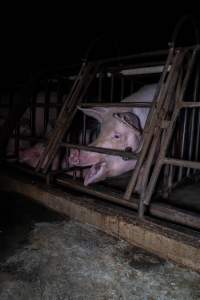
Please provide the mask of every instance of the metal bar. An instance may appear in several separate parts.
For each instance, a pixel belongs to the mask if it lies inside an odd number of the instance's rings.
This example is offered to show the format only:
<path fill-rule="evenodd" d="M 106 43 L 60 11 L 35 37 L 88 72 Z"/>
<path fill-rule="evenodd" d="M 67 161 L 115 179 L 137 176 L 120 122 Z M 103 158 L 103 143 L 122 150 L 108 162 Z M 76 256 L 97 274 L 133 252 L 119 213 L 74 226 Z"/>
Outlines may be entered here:
<path fill-rule="evenodd" d="M 138 155 L 138 154 L 133 153 L 125 151 L 120 150 L 116 150 L 107 148 L 103 148 L 90 146 L 76 145 L 68 143 L 60 143 L 61 148 L 62 147 L 78 149 L 83 150 L 100 153 L 116 156 L 119 156 L 126 160 L 131 159 L 137 159 Z"/>
<path fill-rule="evenodd" d="M 199 160 L 199 147 L 200 131 L 200 109 L 197 109 L 196 111 L 197 123 L 196 125 L 197 129 L 196 136 L 195 151 L 194 156 L 195 160 Z M 199 69 L 200 63 L 198 62 L 196 67 L 195 90 L 195 96 L 193 97 L 197 98 L 199 95 L 199 85 L 200 77 L 199 79 L 200 74 Z"/>
<path fill-rule="evenodd" d="M 142 75 L 149 74 L 158 74 L 162 73 L 163 69 L 164 69 L 164 65 L 157 65 L 159 66 L 146 67 L 142 67 L 126 69 L 121 70 L 120 73 L 124 76 Z"/>
<path fill-rule="evenodd" d="M 98 65 L 88 64 L 83 63 L 80 73 L 69 94 L 64 103 L 59 116 L 57 120 L 55 128 L 52 134 L 48 144 L 40 160 L 36 169 L 38 171 L 44 165 L 43 172 L 47 172 L 50 165 L 58 149 L 60 143 L 63 137 L 67 131 L 75 115 L 77 110 L 77 106 L 82 100 L 92 80 L 97 73 Z"/>
<path fill-rule="evenodd" d="M 197 138 L 196 142 L 195 157 L 196 160 L 199 160 L 199 148 L 200 144 L 199 146 L 200 136 L 200 109 L 198 109 L 198 118 L 197 123 L 198 121 L 197 126 L 197 131 L 196 138 Z"/>
<path fill-rule="evenodd" d="M 131 196 L 133 190 L 134 190 L 136 183 L 137 178 L 140 172 L 140 170 L 144 161 L 151 142 L 153 136 L 156 119 L 156 117 L 159 113 L 159 110 L 164 100 L 164 98 L 167 92 L 167 88 L 169 85 L 170 79 L 173 75 L 175 71 L 175 67 L 177 63 L 180 59 L 179 58 L 179 53 L 176 53 L 174 58 L 174 50 L 172 47 L 169 51 L 168 56 L 165 67 L 159 82 L 156 93 L 153 100 L 153 104 L 150 111 L 145 125 L 143 137 L 144 143 L 139 158 L 136 163 L 136 165 L 131 178 L 128 184 L 127 188 L 125 192 L 124 198 L 128 200 Z M 167 81 L 166 81 L 166 77 L 168 70 L 168 65 L 172 63 L 172 68 L 170 69 L 170 73 L 168 76 Z M 165 80 L 165 84 L 163 87 L 164 82 Z"/>
<path fill-rule="evenodd" d="M 107 72 L 112 74 L 116 76 L 117 75 L 124 74 L 120 72 L 126 71 L 124 72 L 125 75 L 129 73 L 128 71 L 129 69 L 131 73 L 131 70 L 136 71 L 134 70 L 139 70 L 143 68 L 149 69 L 154 68 L 156 68 L 162 66 L 164 67 L 166 60 L 157 60 L 159 61 L 148 62 L 150 61 L 144 62 L 132 63 L 124 65 L 122 64 L 117 64 L 116 66 L 112 66 L 107 68 Z"/>
<path fill-rule="evenodd" d="M 76 180 L 57 177 L 55 180 L 56 182 L 57 183 L 69 188 L 72 188 L 82 192 L 86 192 L 88 194 L 96 196 L 102 198 L 100 199 L 108 200 L 112 202 L 120 204 L 130 208 L 137 209 L 137 203 L 133 201 L 132 202 L 125 200 L 121 197 L 120 193 L 112 190 L 112 193 L 110 189 L 109 188 L 109 192 L 106 193 L 101 191 L 96 185 L 96 188 L 94 189 L 90 187 L 86 187 L 81 184 L 80 181 Z"/>
<path fill-rule="evenodd" d="M 177 102 L 171 118 L 169 127 L 167 129 L 165 141 L 159 154 L 158 159 L 152 174 L 151 179 L 147 188 L 145 197 L 144 198 L 144 204 L 149 205 L 154 188 L 161 170 L 161 168 L 163 164 L 163 160 L 166 154 L 167 148 L 172 135 L 176 120 L 178 116 L 180 110 L 177 104 Z M 182 100 L 185 93 L 186 88 L 193 68 L 197 53 L 197 49 L 195 49 L 192 54 L 192 56 L 189 62 L 188 61 L 187 72 L 183 81 L 183 83 L 179 99 Z"/>
<path fill-rule="evenodd" d="M 146 107 L 148 108 L 152 106 L 152 103 L 150 102 L 126 102 L 112 103 L 108 103 L 104 102 L 100 103 L 94 103 L 90 102 L 92 103 L 82 103 L 80 106 L 84 108 L 97 107 Z"/>
<path fill-rule="evenodd" d="M 200 106 L 200 100 L 196 100 L 196 102 L 191 102 L 193 101 L 189 102 L 190 101 L 185 102 L 183 101 L 179 102 L 180 108 L 199 108 Z"/>
<path fill-rule="evenodd" d="M 193 147 L 194 139 L 194 134 L 195 118 L 195 113 L 196 111 L 193 107 L 191 114 L 190 127 L 189 144 L 189 148 L 188 159 L 191 160 L 192 160 Z M 198 92 L 199 76 L 198 77 L 196 73 L 196 75 L 194 84 L 194 88 L 193 97 L 195 103 L 197 98 Z M 188 167 L 186 175 L 189 176 L 190 174 L 190 170 Z"/>
<path fill-rule="evenodd" d="M 200 162 L 191 161 L 187 160 L 176 159 L 170 158 L 164 158 L 162 161 L 163 164 L 166 164 L 176 166 L 186 167 L 189 168 L 200 169 Z"/>
<path fill-rule="evenodd" d="M 185 143 L 186 134 L 186 130 L 188 115 L 188 111 L 186 110 L 185 109 L 184 114 L 183 127 L 181 141 L 180 154 L 180 158 L 182 159 L 184 155 Z M 178 181 L 181 181 L 183 176 L 183 168 L 179 168 L 178 175 Z"/>

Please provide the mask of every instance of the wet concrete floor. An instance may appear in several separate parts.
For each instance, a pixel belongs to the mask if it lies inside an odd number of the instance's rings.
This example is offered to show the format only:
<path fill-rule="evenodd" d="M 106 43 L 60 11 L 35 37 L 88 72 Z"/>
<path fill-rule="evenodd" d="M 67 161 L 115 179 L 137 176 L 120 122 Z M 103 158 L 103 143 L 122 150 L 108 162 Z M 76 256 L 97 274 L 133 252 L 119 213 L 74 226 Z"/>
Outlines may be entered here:
<path fill-rule="evenodd" d="M 140 299 L 145 300 L 162 299 L 178 299 L 183 300 L 200 299 L 200 274 L 166 261 L 139 248 L 131 246 L 126 242 L 107 235 L 88 224 L 82 224 L 56 214 L 39 205 L 12 194 L 1 194 L 0 208 L 1 212 L 0 221 L 0 300 L 35 300 L 46 299 L 50 300 L 73 299 Z"/>

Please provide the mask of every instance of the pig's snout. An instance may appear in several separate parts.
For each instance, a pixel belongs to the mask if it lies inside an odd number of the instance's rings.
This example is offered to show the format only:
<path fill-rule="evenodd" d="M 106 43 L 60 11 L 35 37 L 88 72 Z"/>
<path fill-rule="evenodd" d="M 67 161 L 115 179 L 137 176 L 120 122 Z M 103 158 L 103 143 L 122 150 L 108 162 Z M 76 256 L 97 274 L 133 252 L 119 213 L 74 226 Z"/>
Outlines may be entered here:
<path fill-rule="evenodd" d="M 80 151 L 77 149 L 72 149 L 70 150 L 69 163 L 71 165 L 78 165 L 80 162 Z"/>

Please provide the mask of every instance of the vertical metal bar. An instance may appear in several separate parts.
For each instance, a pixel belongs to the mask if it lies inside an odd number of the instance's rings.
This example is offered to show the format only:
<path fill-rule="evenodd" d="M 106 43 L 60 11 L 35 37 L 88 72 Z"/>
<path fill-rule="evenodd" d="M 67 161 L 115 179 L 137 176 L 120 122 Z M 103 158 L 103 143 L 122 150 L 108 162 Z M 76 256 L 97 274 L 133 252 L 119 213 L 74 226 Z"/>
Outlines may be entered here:
<path fill-rule="evenodd" d="M 163 164 L 166 153 L 173 131 L 180 109 L 178 105 L 177 106 L 178 102 L 176 98 L 176 104 L 171 118 L 169 127 L 167 129 L 165 140 L 165 142 L 162 147 L 159 154 L 158 159 L 152 174 L 151 179 L 147 188 L 146 193 L 144 199 L 144 204 L 149 205 L 152 195 L 154 189 Z M 192 53 L 192 55 L 187 65 L 185 78 L 184 78 L 180 95 L 178 101 L 182 101 L 183 97 L 184 97 L 187 86 L 193 69 L 198 49 L 199 48 L 195 48 Z"/>
<path fill-rule="evenodd" d="M 195 156 L 195 160 L 198 161 L 199 159 L 199 150 L 200 134 L 200 108 L 198 108 L 197 115 L 197 133 L 196 135 L 197 139 L 196 143 Z"/>
<path fill-rule="evenodd" d="M 155 115 L 159 110 L 166 96 L 167 91 L 167 87 L 169 90 L 169 84 L 171 83 L 170 79 L 174 76 L 174 73 L 176 69 L 176 63 L 177 65 L 180 58 L 179 57 L 179 53 L 175 53 L 175 56 L 174 53 L 174 48 L 170 48 L 166 63 L 155 94 L 152 107 L 148 115 L 147 120 L 145 126 L 143 137 L 144 142 L 140 155 L 139 159 L 137 161 L 136 166 L 132 174 L 132 176 L 129 182 L 125 192 L 124 197 L 127 200 L 129 200 L 131 196 L 132 192 L 135 187 L 136 181 L 142 165 L 146 157 L 146 155 L 153 137 L 153 131 L 155 124 Z M 168 76 L 168 68 L 171 63 L 173 65 L 172 66 L 170 70 L 170 74 Z"/>
<path fill-rule="evenodd" d="M 184 113 L 183 128 L 181 140 L 180 155 L 180 159 L 183 159 L 184 157 L 185 142 L 186 134 L 186 130 L 188 115 L 188 113 L 187 109 L 184 109 L 183 115 Z M 178 177 L 178 181 L 179 183 L 182 179 L 183 175 L 183 167 L 179 167 Z"/>
<path fill-rule="evenodd" d="M 200 109 L 198 108 L 195 109 L 195 114 L 197 118 L 197 124 L 195 124 L 197 128 L 196 137 L 194 159 L 197 160 L 199 159 L 198 155 L 199 149 L 200 127 Z M 194 88 L 194 101 L 197 101 L 199 94 L 199 76 L 200 74 L 199 69 L 200 63 L 198 62 L 196 69 L 195 85 Z M 195 173 L 196 170 L 195 169 L 193 173 Z M 195 115 L 194 118 L 195 120 Z M 193 138 L 194 140 L 194 137 Z"/>

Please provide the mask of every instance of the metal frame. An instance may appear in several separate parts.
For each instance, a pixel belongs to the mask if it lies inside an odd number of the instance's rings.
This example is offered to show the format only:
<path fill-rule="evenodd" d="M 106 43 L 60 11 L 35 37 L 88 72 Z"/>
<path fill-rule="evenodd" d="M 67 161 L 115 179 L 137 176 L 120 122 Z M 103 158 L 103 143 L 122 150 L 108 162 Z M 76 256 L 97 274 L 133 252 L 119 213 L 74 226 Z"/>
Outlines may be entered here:
<path fill-rule="evenodd" d="M 198 142 L 194 151 L 193 146 L 196 126 L 198 141 L 200 134 L 200 102 L 197 101 L 198 95 L 199 75 L 196 71 L 195 82 L 195 90 L 192 101 L 184 101 L 184 97 L 200 48 L 198 45 L 193 47 L 181 48 L 176 48 L 172 47 L 168 51 L 159 51 L 151 53 L 141 54 L 113 60 L 114 59 L 88 63 L 83 62 L 79 74 L 77 75 L 70 92 L 64 102 L 52 103 L 49 102 L 49 86 L 47 86 L 47 91 L 44 104 L 34 103 L 34 97 L 31 103 L 32 111 L 32 137 L 22 137 L 19 133 L 19 127 L 16 127 L 16 153 L 18 152 L 19 146 L 19 139 L 23 138 L 35 141 L 45 140 L 35 136 L 34 131 L 35 108 L 44 106 L 45 112 L 45 124 L 47 124 L 49 111 L 50 107 L 62 107 L 58 116 L 55 128 L 47 142 L 47 146 L 43 156 L 42 156 L 34 174 L 43 174 L 48 183 L 52 182 L 77 189 L 113 202 L 133 208 L 138 208 L 139 217 L 143 217 L 146 210 L 146 206 L 149 206 L 163 165 L 169 165 L 168 172 L 166 168 L 167 184 L 166 190 L 171 190 L 173 186 L 183 180 L 182 168 L 187 167 L 187 176 L 191 175 L 191 169 L 200 169 L 198 150 Z M 140 153 L 135 154 L 130 152 L 77 145 L 68 142 L 66 143 L 64 138 L 69 130 L 77 111 L 77 105 L 81 105 L 84 107 L 99 106 L 114 107 L 128 107 L 138 106 L 147 107 L 151 106 L 150 112 L 145 127 L 143 134 L 143 145 Z M 120 156 L 126 159 L 130 159 L 137 158 L 136 166 L 128 183 L 124 194 L 118 194 L 108 190 L 99 192 L 96 184 L 94 188 L 87 188 L 82 186 L 79 181 L 69 179 L 63 176 L 62 171 L 55 172 L 51 172 L 49 168 L 57 152 L 62 147 L 69 149 L 74 148 Z M 116 85 L 116 78 L 120 79 L 122 87 L 120 98 L 124 96 L 124 76 L 130 76 L 122 74 L 122 70 L 129 70 L 135 66 L 144 68 L 145 73 L 141 79 L 137 72 L 131 76 L 137 76 L 142 81 L 145 76 L 149 76 L 149 72 L 146 71 L 147 66 L 153 70 L 153 66 L 159 66 L 161 61 L 166 61 L 159 81 L 156 94 L 152 105 L 146 102 L 124 103 L 113 102 L 114 98 L 114 89 Z M 167 150 L 172 138 L 177 119 L 181 110 L 191 108 L 193 113 L 185 113 L 184 124 L 182 134 L 183 140 L 180 154 L 184 152 L 184 139 L 187 139 L 186 125 L 189 119 L 192 134 L 189 139 L 191 143 L 189 150 L 189 160 L 185 161 L 183 154 L 181 158 L 175 158 L 167 156 Z M 87 97 L 88 90 L 94 80 L 98 81 L 98 100 L 102 100 L 99 96 L 103 97 L 103 74 L 110 78 L 110 103 L 106 102 L 83 102 Z M 139 199 L 134 197 L 134 190 L 140 176 L 142 170 L 143 172 L 142 190 L 140 194 L 139 206 L 134 204 Z M 83 144 L 84 144 L 86 129 L 86 121 L 84 118 L 83 125 Z M 177 173 L 177 166 L 179 175 L 174 183 L 174 173 Z M 193 157 L 193 152 L 195 152 L 195 161 L 191 161 Z M 155 155 L 159 156 L 155 163 Z M 150 61 L 152 57 L 155 61 Z"/>

